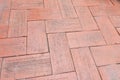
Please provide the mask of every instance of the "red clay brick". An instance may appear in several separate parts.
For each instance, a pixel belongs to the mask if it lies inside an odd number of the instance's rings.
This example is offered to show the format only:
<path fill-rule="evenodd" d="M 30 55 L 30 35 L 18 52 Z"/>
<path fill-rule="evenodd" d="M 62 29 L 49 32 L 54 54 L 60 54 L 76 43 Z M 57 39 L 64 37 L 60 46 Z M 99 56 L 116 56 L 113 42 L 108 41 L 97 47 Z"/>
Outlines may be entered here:
<path fill-rule="evenodd" d="M 71 0 L 58 0 L 58 2 L 60 6 L 63 17 L 64 18 L 76 18 L 77 16 L 74 8 Z"/>
<path fill-rule="evenodd" d="M 48 35 L 50 50 L 51 60 L 53 69 L 53 73 L 56 74 L 66 72 L 73 71 L 74 69 L 72 61 L 72 58 L 70 54 L 69 48 L 66 37 L 64 33 L 58 33 L 56 34 L 50 34 Z"/>
<path fill-rule="evenodd" d="M 26 36 L 27 34 L 27 18 L 26 11 L 24 10 L 12 10 L 11 13 L 10 17 L 9 30 L 8 37 L 15 37 Z"/>
<path fill-rule="evenodd" d="M 47 25 L 46 30 L 47 28 L 47 33 L 58 32 L 63 32 L 76 31 L 81 31 L 81 29 L 82 29 L 78 19 L 63 19 L 61 20 L 48 20 L 46 23 L 46 27 Z"/>
<path fill-rule="evenodd" d="M 111 16 L 120 15 L 120 9 L 119 11 L 120 7 L 120 6 L 94 6 L 90 7 L 91 11 L 94 16 L 109 16 L 107 15 Z"/>
<path fill-rule="evenodd" d="M 114 27 L 110 21 L 108 17 L 97 17 L 95 18 L 102 33 L 107 43 L 107 44 L 111 44 L 120 43 L 120 37 L 116 31 Z"/>
<path fill-rule="evenodd" d="M 12 9 L 28 9 L 39 8 L 43 7 L 43 0 L 29 0 L 31 1 L 27 0 L 12 0 Z"/>
<path fill-rule="evenodd" d="M 114 26 L 116 27 L 120 27 L 120 16 L 110 16 L 110 19 Z"/>
<path fill-rule="evenodd" d="M 113 45 L 109 46 L 105 46 L 97 47 L 92 47 L 91 50 L 93 54 L 93 56 L 97 65 L 97 66 L 108 65 L 109 64 L 120 63 L 120 57 L 119 52 L 120 54 L 120 45 Z"/>
<path fill-rule="evenodd" d="M 79 17 L 80 22 L 82 26 L 83 30 L 91 30 L 98 29 L 96 22 L 95 23 L 94 19 L 91 14 L 88 8 L 89 7 L 76 7 L 76 10 Z"/>
<path fill-rule="evenodd" d="M 71 73 L 66 73 L 62 74 L 54 75 L 44 77 L 40 77 L 28 79 L 19 79 L 22 80 L 77 80 L 77 77 L 75 72 L 69 72 Z"/>
<path fill-rule="evenodd" d="M 87 0 L 89 1 L 81 0 L 73 0 L 74 7 L 75 6 L 94 6 L 107 5 L 111 5 L 113 4 L 109 1 L 111 0 Z"/>
<path fill-rule="evenodd" d="M 22 78 L 26 78 L 31 77 L 47 75 L 51 74 L 51 67 L 49 55 L 47 52 L 46 54 L 30 55 L 17 57 L 5 58 L 4 63 L 3 61 L 2 73 L 1 80 L 14 80 Z"/>
<path fill-rule="evenodd" d="M 61 13 L 57 11 L 53 8 L 52 9 L 50 8 L 41 8 L 37 9 L 34 9 L 28 10 L 28 12 L 27 16 L 28 20 L 37 20 L 50 19 L 61 19 Z"/>
<path fill-rule="evenodd" d="M 9 12 L 11 10 L 5 9 L 1 9 L 0 7 L 0 38 L 6 38 L 8 34 L 8 26 Z"/>
<path fill-rule="evenodd" d="M 95 65 L 94 60 L 93 60 L 90 52 L 88 48 L 81 48 L 77 49 L 72 49 L 71 51 L 72 53 L 75 66 L 78 78 L 78 80 L 101 80 L 100 76 Z"/>
<path fill-rule="evenodd" d="M 8 39 L 0 39 L 0 57 L 12 56 L 19 55 L 26 54 L 26 38 L 10 38 Z"/>
<path fill-rule="evenodd" d="M 101 76 L 103 80 L 120 80 L 120 65 L 109 65 L 111 66 L 100 67 L 99 70 L 100 70 Z"/>
<path fill-rule="evenodd" d="M 46 35 L 45 30 L 45 25 L 43 21 L 32 21 L 28 22 L 28 31 L 27 46 L 27 50 L 28 54 L 37 53 L 39 53 L 48 52 L 48 48 Z"/>
<path fill-rule="evenodd" d="M 52 9 L 50 10 L 55 10 L 56 13 L 54 14 L 59 14 L 61 16 L 59 17 L 60 19 L 62 15 L 59 7 L 58 2 L 57 0 L 44 0 L 44 7 L 47 8 Z M 56 19 L 57 19 L 57 18 L 56 17 Z"/>
<path fill-rule="evenodd" d="M 90 31 L 88 32 L 77 32 L 71 33 L 67 33 L 68 40 L 70 47 L 71 48 L 80 47 L 93 46 L 100 45 L 104 45 L 105 43 L 105 42 L 100 32 L 98 31 Z"/>

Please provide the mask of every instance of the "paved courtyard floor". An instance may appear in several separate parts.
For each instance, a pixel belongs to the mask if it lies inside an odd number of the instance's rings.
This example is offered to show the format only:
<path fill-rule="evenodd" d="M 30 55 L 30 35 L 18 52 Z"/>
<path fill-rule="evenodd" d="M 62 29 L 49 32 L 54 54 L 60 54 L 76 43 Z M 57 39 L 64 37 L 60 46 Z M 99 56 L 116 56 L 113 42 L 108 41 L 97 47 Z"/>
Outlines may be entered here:
<path fill-rule="evenodd" d="M 120 0 L 0 0 L 0 80 L 120 80 Z"/>

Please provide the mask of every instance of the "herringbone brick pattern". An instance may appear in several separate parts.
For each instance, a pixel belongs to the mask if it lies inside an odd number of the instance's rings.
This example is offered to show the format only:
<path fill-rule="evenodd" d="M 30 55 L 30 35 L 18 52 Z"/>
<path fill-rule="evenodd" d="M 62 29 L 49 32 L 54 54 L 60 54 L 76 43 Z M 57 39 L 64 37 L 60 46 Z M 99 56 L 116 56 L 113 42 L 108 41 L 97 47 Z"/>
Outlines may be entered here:
<path fill-rule="evenodd" d="M 0 0 L 0 80 L 120 80 L 120 0 Z"/>

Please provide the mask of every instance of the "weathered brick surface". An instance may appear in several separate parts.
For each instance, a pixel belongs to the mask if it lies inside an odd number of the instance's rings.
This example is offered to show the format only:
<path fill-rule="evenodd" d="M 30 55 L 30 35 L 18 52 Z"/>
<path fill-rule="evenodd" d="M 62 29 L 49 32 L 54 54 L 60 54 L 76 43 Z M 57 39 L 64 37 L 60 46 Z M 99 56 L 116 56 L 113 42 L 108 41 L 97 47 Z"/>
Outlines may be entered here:
<path fill-rule="evenodd" d="M 120 38 L 120 0 L 0 0 L 0 80 L 119 80 L 120 78 Z"/>
<path fill-rule="evenodd" d="M 11 80 L 23 78 L 38 76 L 43 76 L 51 74 L 51 67 L 49 55 L 47 52 L 46 54 L 42 54 L 34 55 L 24 56 L 9 58 L 4 59 L 3 65 L 2 69 L 1 80 Z"/>
<path fill-rule="evenodd" d="M 111 66 L 100 67 L 99 70 L 103 80 L 119 80 L 120 78 L 120 65 L 109 65 Z M 113 73 L 114 73 L 114 74 L 113 75 Z"/>
<path fill-rule="evenodd" d="M 27 18 L 26 11 L 24 10 L 12 10 L 10 16 L 9 29 L 8 33 L 8 37 L 16 37 L 23 36 L 27 36 Z"/>
<path fill-rule="evenodd" d="M 74 69 L 74 68 L 71 55 L 70 52 L 68 43 L 66 37 L 64 33 L 59 33 L 55 34 L 52 34 L 48 35 L 50 50 L 51 59 L 52 63 L 53 71 L 54 74 L 59 73 L 67 72 L 75 70 Z"/>
<path fill-rule="evenodd" d="M 68 40 L 70 47 L 71 48 L 80 47 L 93 46 L 101 45 L 105 45 L 105 41 L 104 41 L 103 37 L 99 31 L 90 31 L 88 32 L 77 32 L 71 33 L 67 33 Z"/>
<path fill-rule="evenodd" d="M 47 37 L 45 31 L 45 25 L 43 21 L 32 21 L 28 22 L 28 30 L 27 45 L 27 52 L 28 54 L 41 53 L 48 52 Z"/>
<path fill-rule="evenodd" d="M 110 19 L 112 23 L 114 26 L 115 27 L 120 27 L 120 16 L 110 16 Z"/>
<path fill-rule="evenodd" d="M 13 38 L 9 39 L 11 38 L 7 39 L 0 39 L 0 57 L 13 56 L 17 55 L 21 55 L 26 54 L 26 38 L 22 37 L 24 38 Z"/>
<path fill-rule="evenodd" d="M 82 26 L 83 30 L 94 30 L 98 29 L 97 25 L 95 21 L 90 12 L 88 7 L 76 7 L 76 10 L 79 17 L 80 22 Z"/>
<path fill-rule="evenodd" d="M 80 48 L 78 49 L 73 49 L 71 50 L 73 57 L 73 62 L 74 60 L 76 70 L 78 77 L 79 80 L 101 80 L 100 76 L 97 70 L 97 67 L 96 67 L 93 59 L 92 58 L 89 48 Z"/>
<path fill-rule="evenodd" d="M 95 17 L 95 18 L 102 33 L 107 43 L 107 44 L 111 44 L 120 43 L 120 37 L 117 32 L 116 30 L 110 21 L 108 17 Z"/>
<path fill-rule="evenodd" d="M 112 45 L 110 46 L 106 46 L 96 47 L 92 47 L 91 50 L 94 58 L 97 65 L 98 66 L 112 64 L 116 63 L 120 63 L 120 57 L 119 52 L 120 54 L 120 45 Z"/>
<path fill-rule="evenodd" d="M 120 15 L 120 11 L 119 10 L 120 6 L 94 6 L 90 7 L 90 9 L 93 15 L 96 16 L 109 16 Z"/>
<path fill-rule="evenodd" d="M 43 0 L 29 0 L 31 1 L 27 0 L 12 0 L 12 9 L 28 9 L 37 8 L 41 8 L 44 6 L 43 2 L 44 4 Z"/>
<path fill-rule="evenodd" d="M 79 22 L 79 19 L 64 19 L 60 20 L 48 20 L 46 23 L 46 27 L 47 33 L 51 33 L 60 32 L 64 32 L 77 31 L 81 31 L 82 29 L 82 28 Z"/>
<path fill-rule="evenodd" d="M 77 16 L 74 8 L 72 4 L 72 1 L 70 0 L 58 0 L 58 2 L 60 6 L 61 11 L 63 16 L 63 18 L 76 18 Z"/>

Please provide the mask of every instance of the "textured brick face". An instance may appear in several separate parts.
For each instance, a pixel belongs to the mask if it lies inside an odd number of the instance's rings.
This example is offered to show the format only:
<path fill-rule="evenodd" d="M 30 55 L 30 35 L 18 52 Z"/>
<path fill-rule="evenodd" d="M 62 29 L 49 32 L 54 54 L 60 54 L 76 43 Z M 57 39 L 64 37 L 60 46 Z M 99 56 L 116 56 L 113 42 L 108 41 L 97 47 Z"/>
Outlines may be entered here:
<path fill-rule="evenodd" d="M 0 39 L 0 57 L 13 56 L 19 55 L 23 55 L 26 54 L 26 38 L 22 37 L 24 38 L 13 38 L 9 39 L 11 38 L 7 39 Z"/>
<path fill-rule="evenodd" d="M 47 37 L 45 31 L 45 25 L 43 21 L 30 21 L 28 24 L 28 33 L 27 37 L 28 35 L 27 42 L 27 49 L 28 47 L 27 52 L 28 54 L 41 53 L 43 53 L 48 52 L 47 39 Z"/>
<path fill-rule="evenodd" d="M 119 52 L 120 54 L 120 48 L 119 50 L 120 46 L 120 45 L 116 45 L 112 46 L 107 46 L 95 47 L 91 48 L 92 54 L 93 52 L 93 56 L 95 60 L 95 61 L 98 66 L 111 64 L 118 63 L 120 63 L 120 57 Z"/>
<path fill-rule="evenodd" d="M 1 79 L 4 80 L 14 80 L 14 78 L 17 79 L 29 77 L 40 76 L 47 75 L 51 74 L 51 67 L 49 55 L 47 52 L 46 54 L 36 55 L 24 56 L 20 57 L 8 58 L 4 60 L 3 65 L 2 75 Z"/>
<path fill-rule="evenodd" d="M 104 80 L 119 80 L 120 78 L 120 65 L 110 65 L 112 66 L 101 67 L 99 68 L 100 74 L 101 72 L 102 78 Z M 114 73 L 114 74 L 113 75 L 113 73 Z"/>
<path fill-rule="evenodd" d="M 120 23 L 120 4 L 119 0 L 0 0 L 0 80 L 120 80 Z"/>
<path fill-rule="evenodd" d="M 56 34 L 52 34 L 48 35 L 49 42 L 50 50 L 51 59 L 53 68 L 53 73 L 56 74 L 66 72 L 75 70 L 74 69 L 74 68 L 71 55 L 70 54 L 69 48 L 66 37 L 64 33 L 60 33 Z M 58 44 L 60 45 L 57 45 Z"/>
<path fill-rule="evenodd" d="M 64 32 L 77 31 L 81 31 L 82 28 L 80 24 L 78 19 L 67 19 L 65 20 L 48 20 L 46 23 L 46 27 L 47 33 L 51 33 L 60 32 Z"/>
<path fill-rule="evenodd" d="M 105 43 L 104 39 L 103 38 L 103 37 L 99 31 L 91 31 L 89 32 L 80 32 L 68 33 L 67 35 L 69 44 L 71 48 L 80 47 L 93 46 L 100 45 L 104 45 Z"/>

